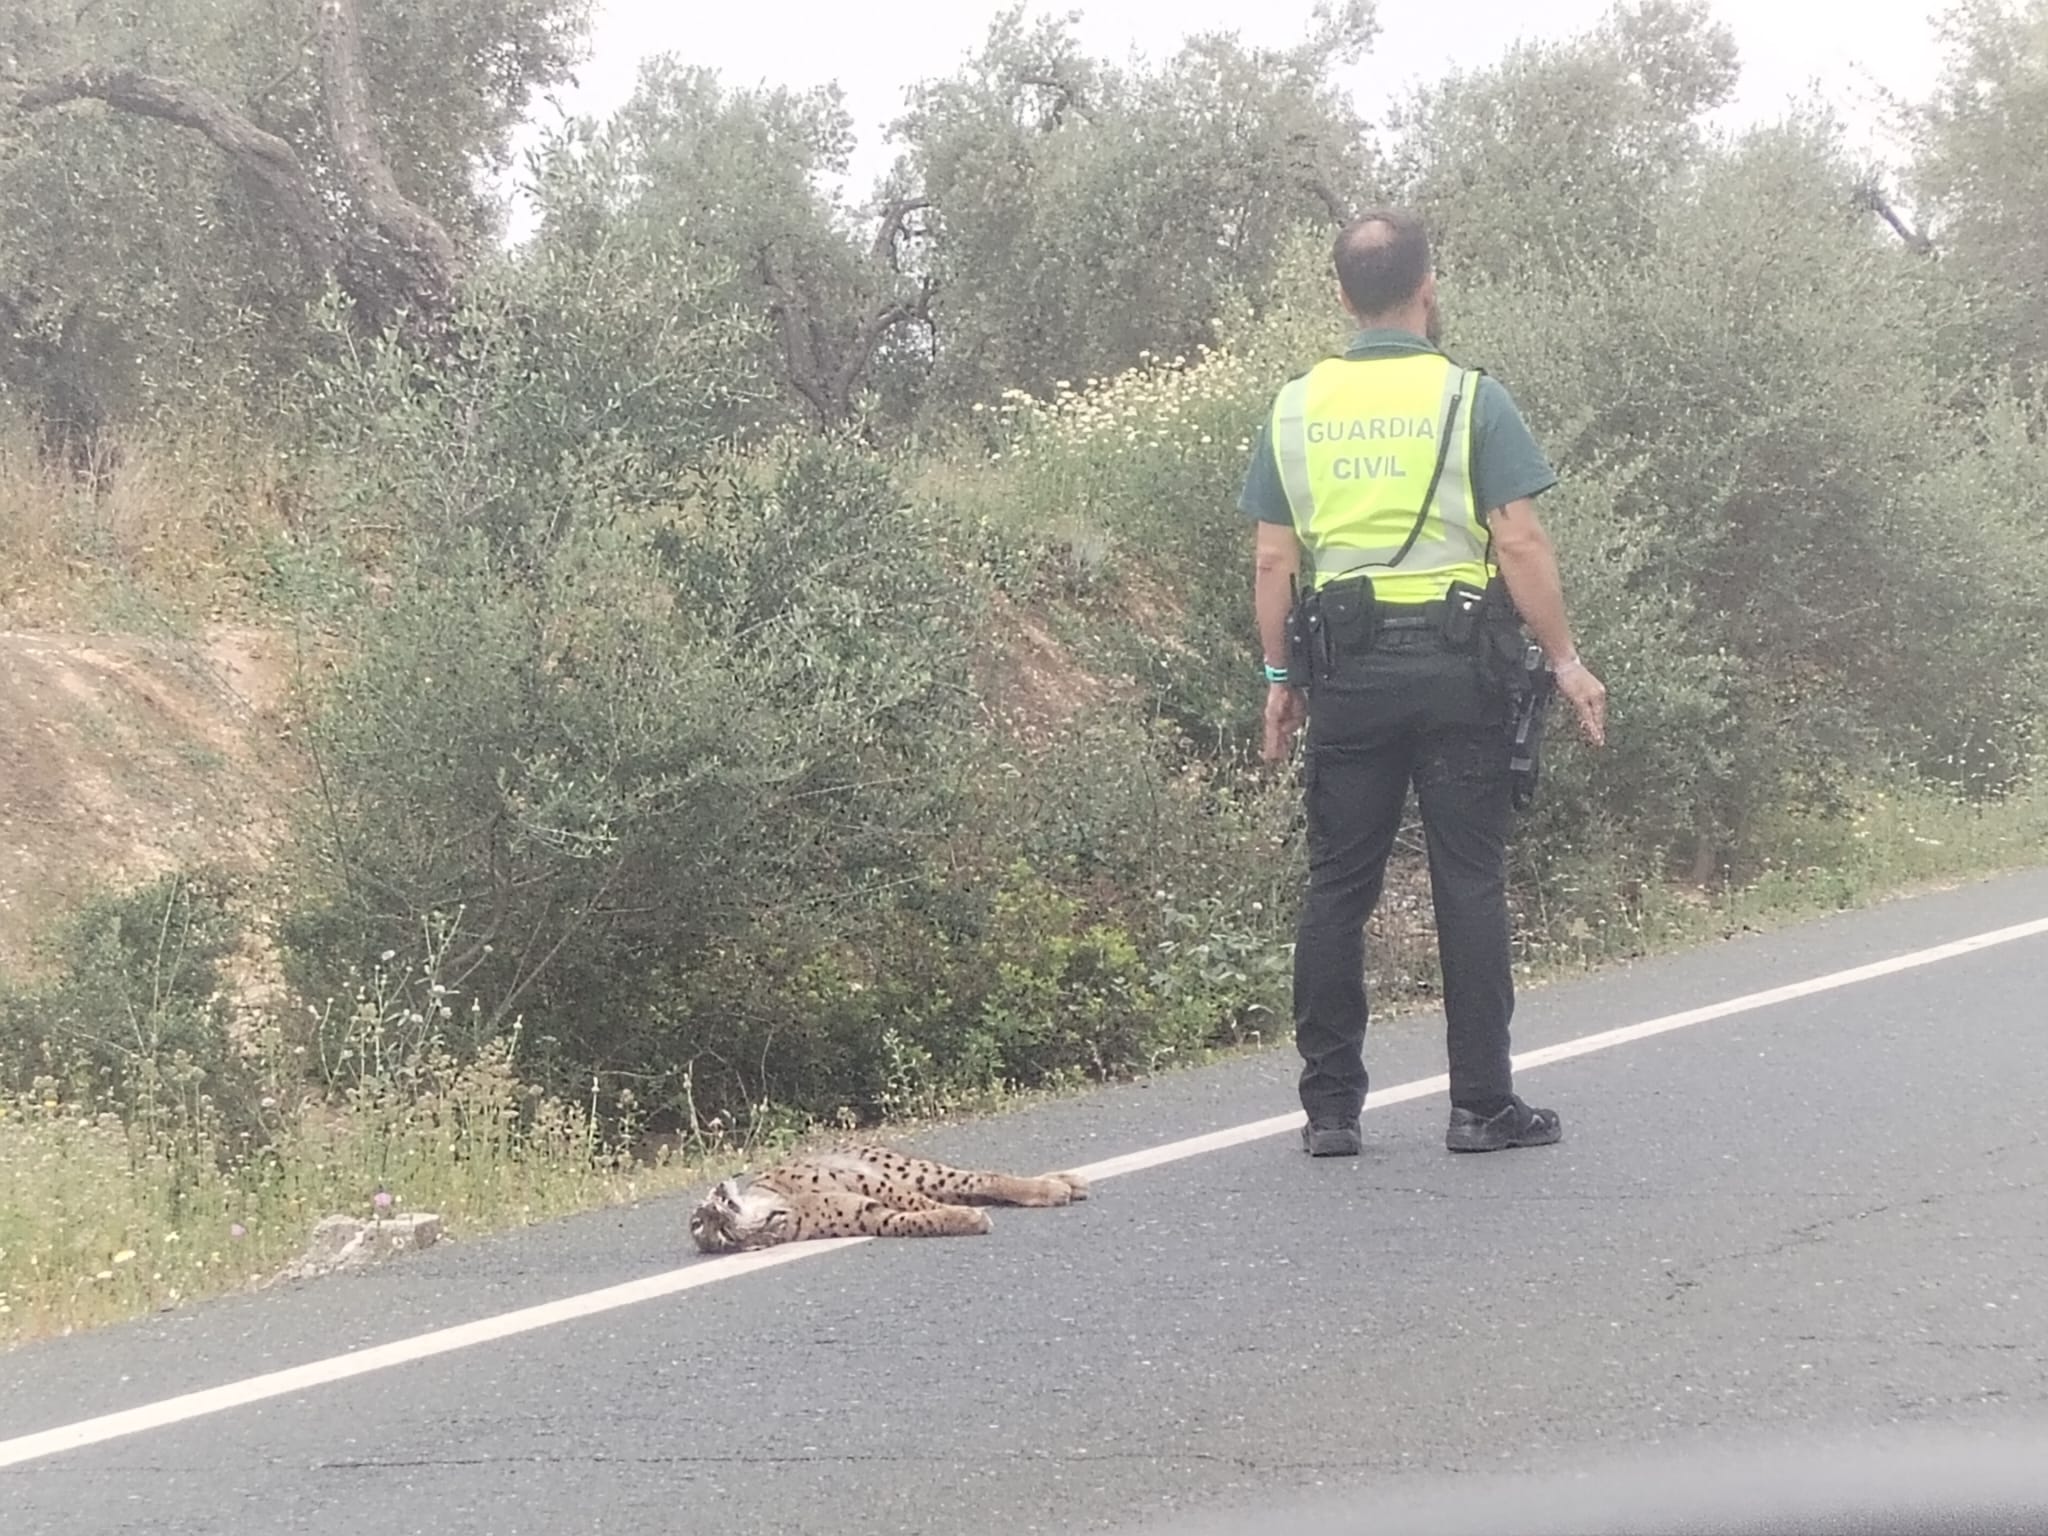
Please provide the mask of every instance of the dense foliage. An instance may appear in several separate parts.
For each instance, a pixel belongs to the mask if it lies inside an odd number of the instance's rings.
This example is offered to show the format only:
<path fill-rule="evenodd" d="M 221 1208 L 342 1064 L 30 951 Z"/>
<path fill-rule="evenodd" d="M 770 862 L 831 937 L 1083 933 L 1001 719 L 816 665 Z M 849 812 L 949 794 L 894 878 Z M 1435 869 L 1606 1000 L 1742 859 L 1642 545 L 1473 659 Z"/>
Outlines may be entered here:
<path fill-rule="evenodd" d="M 537 235 L 503 250 L 467 176 L 570 57 L 579 8 L 535 0 L 365 6 L 363 66 L 395 183 L 462 253 L 461 300 L 431 344 L 365 310 L 200 135 L 95 102 L 0 116 L 0 200 L 35 212 L 0 229 L 0 399 L 65 442 L 80 422 L 117 444 L 168 414 L 234 413 L 281 445 L 300 498 L 271 598 L 328 636 L 335 655 L 303 734 L 314 781 L 280 861 L 283 939 L 306 1061 L 337 1083 L 423 1051 L 515 1046 L 520 1072 L 699 1130 L 932 1109 L 967 1091 L 1126 1071 L 1255 1031 L 1281 997 L 1293 862 L 1290 788 L 1252 765 L 1247 540 L 1233 501 L 1251 437 L 1276 385 L 1342 337 L 1324 259 L 1333 223 L 1375 197 L 1415 203 L 1439 229 L 1450 348 L 1506 382 L 1564 474 L 1544 510 L 1559 539 L 1584 649 L 1613 688 L 1613 749 L 1597 759 L 1560 738 L 1517 879 L 1549 923 L 1596 925 L 1676 876 L 1745 878 L 1768 865 L 1786 817 L 1842 815 L 1867 787 L 1901 777 L 1983 802 L 2015 791 L 2040 764 L 2048 558 L 2037 535 L 2048 428 L 2030 364 L 2048 327 L 2036 158 L 2048 11 L 1970 0 L 1953 17 L 1951 78 L 1920 124 L 1909 226 L 1823 120 L 1798 116 L 1728 139 L 1705 126 L 1739 78 L 1732 45 L 1698 4 L 1640 0 L 1576 41 L 1526 49 L 1416 96 L 1376 138 L 1331 74 L 1373 41 L 1366 5 L 1330 5 L 1292 50 L 1209 36 L 1150 66 L 1089 58 L 1069 25 L 1006 13 L 959 72 L 913 92 L 886 182 L 856 202 L 837 189 L 851 129 L 835 91 L 737 90 L 676 60 L 655 63 L 618 117 L 567 129 L 536 160 Z M 38 9 L 13 70 L 28 79 L 100 59 L 182 74 L 235 103 L 347 201 L 292 31 L 252 4 L 249 28 Z M 32 1041 L 36 1076 L 117 1092 L 124 1059 L 70 1032 Z M 139 974 L 132 929 L 101 913 L 77 937 L 119 977 Z M 199 999 L 172 1010 L 189 1059 L 221 1062 L 220 1022 Z"/>

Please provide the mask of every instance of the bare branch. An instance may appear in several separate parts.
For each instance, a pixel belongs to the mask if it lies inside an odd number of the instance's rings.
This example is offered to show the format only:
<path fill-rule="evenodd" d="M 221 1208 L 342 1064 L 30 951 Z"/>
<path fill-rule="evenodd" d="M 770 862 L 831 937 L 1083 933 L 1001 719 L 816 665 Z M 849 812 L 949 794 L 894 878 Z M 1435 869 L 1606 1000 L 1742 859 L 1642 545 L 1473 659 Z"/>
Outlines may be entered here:
<path fill-rule="evenodd" d="M 1909 250 L 1918 255 L 1933 256 L 1936 252 L 1933 242 L 1923 231 L 1909 227 L 1900 216 L 1879 187 L 1873 182 L 1865 182 L 1857 188 L 1854 200 L 1858 206 L 1876 214 L 1886 222 Z"/>
<path fill-rule="evenodd" d="M 823 369 L 815 350 L 807 311 L 773 249 L 763 246 L 757 254 L 757 268 L 762 281 L 771 295 L 769 310 L 782 336 L 786 372 L 791 384 L 812 408 L 822 424 L 836 419 L 833 402 L 822 386 Z"/>
<path fill-rule="evenodd" d="M 0 334 L 39 359 L 47 357 L 49 350 L 48 344 L 38 337 L 32 324 L 27 306 L 32 300 L 20 300 L 10 293 L 0 289 Z"/>
<path fill-rule="evenodd" d="M 1015 77 L 1019 84 L 1055 92 L 1057 98 L 1045 128 L 1049 131 L 1063 125 L 1065 114 L 1070 110 L 1087 122 L 1094 122 L 1094 114 L 1079 89 L 1069 82 L 1047 73 L 1029 71 L 1021 72 Z"/>
<path fill-rule="evenodd" d="M 1332 222 L 1341 227 L 1350 224 L 1354 212 L 1348 201 L 1337 192 L 1323 172 L 1328 152 L 1310 133 L 1297 130 L 1289 134 L 1287 141 L 1292 171 L 1304 189 L 1314 195 L 1324 206 Z"/>
<path fill-rule="evenodd" d="M 863 325 L 850 347 L 833 382 L 833 392 L 843 412 L 850 403 L 853 392 L 888 335 L 901 326 L 916 323 L 928 317 L 930 294 L 928 290 L 915 302 L 890 301 L 879 306 Z"/>
<path fill-rule="evenodd" d="M 214 93 L 199 86 L 124 69 L 89 69 L 27 86 L 16 99 L 16 110 L 31 114 L 80 100 L 96 100 L 114 109 L 171 123 L 200 133 L 266 192 L 281 214 L 288 232 L 315 265 L 324 271 L 335 265 L 338 243 L 333 225 L 295 150 L 284 140 L 262 129 Z"/>
<path fill-rule="evenodd" d="M 1312 193 L 1323 203 L 1333 224 L 1341 227 L 1350 224 L 1353 212 L 1324 177 L 1311 171 L 1303 176 L 1304 188 Z"/>
<path fill-rule="evenodd" d="M 853 396 L 885 338 L 900 326 L 929 321 L 932 288 L 927 284 L 916 299 L 887 298 L 879 302 L 865 318 L 834 366 L 828 354 L 832 349 L 826 327 L 819 322 L 781 257 L 769 246 L 757 251 L 757 270 L 770 295 L 769 308 L 781 335 L 788 381 L 814 412 L 822 426 L 843 422 L 850 413 Z"/>
<path fill-rule="evenodd" d="M 912 214 L 933 207 L 935 202 L 928 197 L 894 199 L 882 208 L 879 227 L 871 250 L 871 257 L 878 263 L 893 259 L 897 240 L 906 233 L 906 222 Z"/>

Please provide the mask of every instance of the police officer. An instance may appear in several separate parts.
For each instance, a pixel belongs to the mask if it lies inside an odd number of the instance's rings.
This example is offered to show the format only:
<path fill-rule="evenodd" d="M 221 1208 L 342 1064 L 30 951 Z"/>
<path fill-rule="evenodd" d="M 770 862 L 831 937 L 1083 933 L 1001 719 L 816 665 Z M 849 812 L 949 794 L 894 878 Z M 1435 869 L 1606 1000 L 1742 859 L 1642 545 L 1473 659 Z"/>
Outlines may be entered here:
<path fill-rule="evenodd" d="M 1313 1156 L 1357 1156 L 1367 1087 L 1364 928 L 1377 902 L 1411 782 L 1424 824 L 1443 978 L 1451 1100 L 1447 1147 L 1460 1152 L 1554 1144 L 1562 1136 L 1558 1114 L 1526 1105 L 1513 1091 L 1509 1031 L 1514 999 L 1505 856 L 1512 812 L 1506 671 L 1489 666 L 1489 642 L 1507 629 L 1517 651 L 1532 635 L 1588 741 L 1604 743 L 1605 688 L 1577 657 L 1552 547 L 1532 502 L 1557 481 L 1505 387 L 1443 354 L 1430 244 L 1421 223 L 1403 211 L 1370 212 L 1340 233 L 1333 256 L 1343 306 L 1359 329 L 1348 347 L 1281 390 L 1253 457 L 1239 505 L 1256 522 L 1255 609 L 1269 683 L 1263 755 L 1280 762 L 1304 723 L 1309 882 L 1297 937 L 1293 988 L 1305 1149 Z M 1308 646 L 1289 647 L 1298 584 L 1307 596 Z M 1303 550 L 1314 566 L 1312 582 L 1299 581 Z"/>

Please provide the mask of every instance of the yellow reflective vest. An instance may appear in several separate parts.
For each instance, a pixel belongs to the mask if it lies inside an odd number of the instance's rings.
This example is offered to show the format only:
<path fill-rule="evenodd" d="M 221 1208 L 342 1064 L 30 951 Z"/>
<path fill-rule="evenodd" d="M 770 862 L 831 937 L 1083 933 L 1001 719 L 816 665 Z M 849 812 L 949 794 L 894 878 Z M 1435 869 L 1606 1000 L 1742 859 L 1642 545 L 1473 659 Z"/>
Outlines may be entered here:
<path fill-rule="evenodd" d="M 1401 604 L 1441 599 L 1455 580 L 1483 588 L 1492 575 L 1491 540 L 1473 491 L 1473 417 L 1480 374 L 1434 352 L 1386 357 L 1328 359 L 1281 390 L 1272 412 L 1270 438 L 1298 537 L 1314 566 L 1317 587 L 1343 575 L 1368 574 L 1380 601 Z"/>

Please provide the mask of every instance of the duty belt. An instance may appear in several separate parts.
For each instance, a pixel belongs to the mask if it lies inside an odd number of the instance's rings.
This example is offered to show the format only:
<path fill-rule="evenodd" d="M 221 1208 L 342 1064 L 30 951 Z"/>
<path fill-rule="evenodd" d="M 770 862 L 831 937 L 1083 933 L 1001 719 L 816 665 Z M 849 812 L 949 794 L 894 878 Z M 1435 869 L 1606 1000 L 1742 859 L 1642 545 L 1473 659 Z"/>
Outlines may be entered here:
<path fill-rule="evenodd" d="M 1395 604 L 1379 603 L 1376 608 L 1376 628 L 1384 630 L 1442 629 L 1448 606 L 1442 599 L 1421 604 Z"/>

